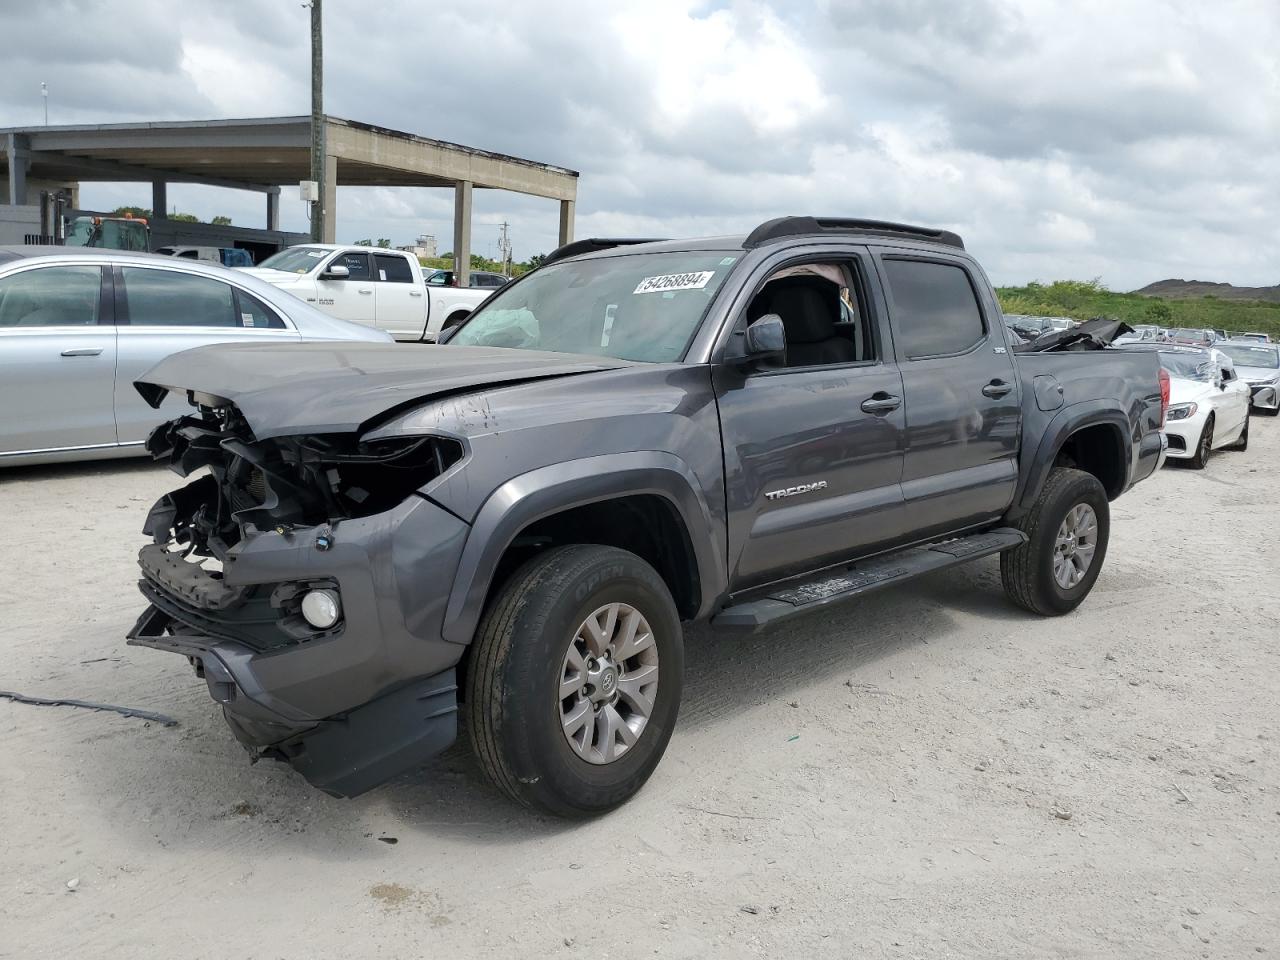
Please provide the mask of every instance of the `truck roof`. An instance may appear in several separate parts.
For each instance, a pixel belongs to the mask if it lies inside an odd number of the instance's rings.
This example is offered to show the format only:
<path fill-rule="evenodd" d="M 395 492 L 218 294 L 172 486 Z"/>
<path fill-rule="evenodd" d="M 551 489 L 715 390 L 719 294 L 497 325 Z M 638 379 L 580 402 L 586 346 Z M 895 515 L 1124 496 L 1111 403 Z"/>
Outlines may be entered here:
<path fill-rule="evenodd" d="M 668 252 L 702 250 L 748 250 L 785 240 L 802 238 L 863 237 L 884 241 L 906 242 L 913 246 L 923 244 L 948 248 L 948 252 L 965 249 L 959 234 L 945 230 L 876 220 L 801 216 L 788 216 L 766 221 L 744 236 L 726 236 L 676 240 L 652 238 L 589 238 L 565 244 L 547 256 L 543 263 L 551 263 L 573 257 L 587 258 L 596 255 L 608 255 L 621 247 L 642 247 L 645 252 Z"/>

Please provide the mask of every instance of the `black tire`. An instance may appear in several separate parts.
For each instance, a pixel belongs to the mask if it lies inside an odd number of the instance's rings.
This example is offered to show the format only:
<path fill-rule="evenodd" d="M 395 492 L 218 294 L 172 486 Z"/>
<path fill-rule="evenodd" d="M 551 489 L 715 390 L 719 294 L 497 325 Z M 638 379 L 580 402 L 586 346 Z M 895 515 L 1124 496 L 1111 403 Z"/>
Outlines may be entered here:
<path fill-rule="evenodd" d="M 683 675 L 683 640 L 679 615 L 666 584 L 652 567 L 634 554 L 609 546 L 577 545 L 550 549 L 516 571 L 490 605 L 473 642 L 468 669 L 466 715 L 472 744 L 487 775 L 502 791 L 521 804 L 564 817 L 586 817 L 612 810 L 635 794 L 649 778 L 664 753 L 677 719 Z M 566 653 L 578 629 L 592 612 L 614 601 L 626 603 L 643 614 L 656 641 L 659 677 L 650 715 L 636 742 L 610 763 L 592 763 L 575 753 L 562 729 L 558 692 Z"/>
<path fill-rule="evenodd" d="M 1212 443 L 1215 420 L 1214 416 L 1210 414 L 1197 442 L 1196 454 L 1187 462 L 1190 468 L 1199 470 L 1204 469 L 1212 453 Z"/>
<path fill-rule="evenodd" d="M 1237 441 L 1228 448 L 1234 451 L 1245 451 L 1248 447 L 1249 422 L 1250 418 L 1247 416 L 1240 436 Z"/>
<path fill-rule="evenodd" d="M 1109 538 L 1109 505 L 1105 490 L 1096 477 L 1080 470 L 1056 466 L 1050 473 L 1033 508 L 1015 525 L 1028 535 L 1028 542 L 1001 554 L 1001 578 L 1007 596 L 1020 607 L 1043 616 L 1058 616 L 1074 610 L 1091 591 L 1104 562 Z M 1054 573 L 1055 540 L 1068 512 L 1080 504 L 1086 504 L 1093 509 L 1097 527 L 1096 543 L 1092 560 L 1082 579 L 1072 587 L 1066 589 L 1056 581 Z"/>

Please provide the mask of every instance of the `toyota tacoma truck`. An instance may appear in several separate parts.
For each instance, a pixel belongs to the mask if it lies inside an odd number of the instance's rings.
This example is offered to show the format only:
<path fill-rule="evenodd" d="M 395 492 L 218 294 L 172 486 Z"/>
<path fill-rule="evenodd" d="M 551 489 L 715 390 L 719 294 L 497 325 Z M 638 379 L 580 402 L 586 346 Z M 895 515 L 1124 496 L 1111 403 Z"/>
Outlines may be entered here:
<path fill-rule="evenodd" d="M 473 289 L 426 285 L 417 257 L 404 251 L 359 245 L 309 244 L 287 247 L 256 266 L 241 269 L 275 285 L 327 313 L 344 320 L 371 325 L 389 333 L 398 340 L 435 342 L 441 330 L 458 324 L 494 291 L 490 289 Z"/>
<path fill-rule="evenodd" d="M 149 437 L 149 451 L 191 481 L 158 501 L 145 521 L 139 586 L 146 602 L 130 642 L 186 656 L 240 741 L 256 756 L 284 760 L 327 794 L 352 797 L 419 765 L 454 742 L 461 724 L 490 779 L 514 800 L 562 816 L 596 815 L 629 799 L 653 772 L 670 739 L 681 701 L 684 624 L 747 634 L 964 562 L 998 555 L 1004 589 L 1015 606 L 1044 617 L 1070 613 L 1092 590 L 1107 554 L 1110 504 L 1159 465 L 1168 389 L 1153 355 L 1112 350 L 1084 329 L 1052 337 L 1053 349 L 1015 353 L 989 280 L 954 233 L 875 221 L 786 216 L 738 237 L 691 240 L 583 240 L 561 247 L 537 270 L 509 284 L 425 352 L 371 344 L 223 345 L 190 350 L 159 363 L 136 386 L 153 405 L 173 391 L 193 408 Z"/>

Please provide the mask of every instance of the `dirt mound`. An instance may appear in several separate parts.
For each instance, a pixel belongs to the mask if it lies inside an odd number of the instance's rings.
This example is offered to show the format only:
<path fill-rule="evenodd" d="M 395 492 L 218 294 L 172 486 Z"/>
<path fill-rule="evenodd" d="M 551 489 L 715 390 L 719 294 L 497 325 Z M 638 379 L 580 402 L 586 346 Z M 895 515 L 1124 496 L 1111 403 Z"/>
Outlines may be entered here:
<path fill-rule="evenodd" d="M 1133 292 L 1140 295 L 1172 299 L 1184 299 L 1211 296 L 1221 299 L 1242 300 L 1259 300 L 1273 302 L 1280 302 L 1280 285 L 1265 287 L 1238 287 L 1231 284 L 1206 281 L 1175 279 L 1165 279 L 1148 285 Z"/>

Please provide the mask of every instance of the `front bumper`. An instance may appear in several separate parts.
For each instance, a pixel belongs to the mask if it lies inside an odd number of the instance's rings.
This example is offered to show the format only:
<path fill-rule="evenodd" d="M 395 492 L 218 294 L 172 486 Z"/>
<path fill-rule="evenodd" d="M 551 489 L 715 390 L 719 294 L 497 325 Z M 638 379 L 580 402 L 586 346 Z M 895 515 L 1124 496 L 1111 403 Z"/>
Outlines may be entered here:
<path fill-rule="evenodd" d="M 1280 386 L 1273 383 L 1250 383 L 1251 399 L 1251 409 L 1274 410 L 1280 407 Z"/>
<path fill-rule="evenodd" d="M 441 620 L 468 526 L 416 494 L 388 512 L 322 527 L 253 533 L 232 549 L 220 580 L 181 560 L 167 567 L 152 546 L 142 549 L 140 589 L 149 604 L 130 633 L 129 643 L 186 655 L 206 684 L 238 739 L 255 753 L 287 760 L 317 787 L 338 796 L 355 796 L 416 765 L 448 746 L 456 736 L 456 685 L 453 670 L 464 648 L 441 638 Z M 318 583 L 334 586 L 342 597 L 343 620 L 330 631 L 308 630 L 288 608 L 293 586 Z M 316 546 L 321 533 L 328 537 L 326 549 Z"/>
<path fill-rule="evenodd" d="M 1166 421 L 1164 432 L 1167 443 L 1167 459 L 1189 459 L 1194 457 L 1208 415 L 1201 410 L 1191 417 L 1182 420 Z"/>

